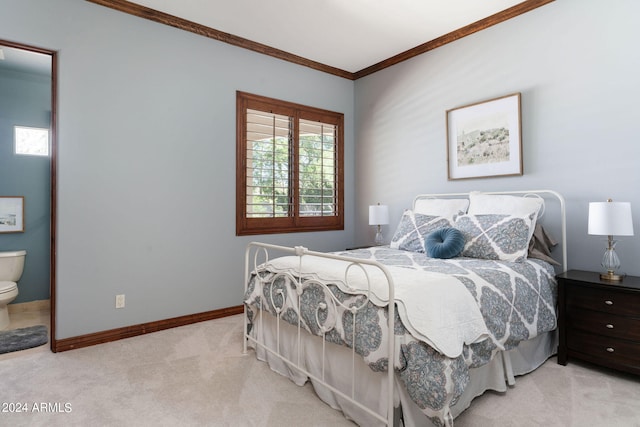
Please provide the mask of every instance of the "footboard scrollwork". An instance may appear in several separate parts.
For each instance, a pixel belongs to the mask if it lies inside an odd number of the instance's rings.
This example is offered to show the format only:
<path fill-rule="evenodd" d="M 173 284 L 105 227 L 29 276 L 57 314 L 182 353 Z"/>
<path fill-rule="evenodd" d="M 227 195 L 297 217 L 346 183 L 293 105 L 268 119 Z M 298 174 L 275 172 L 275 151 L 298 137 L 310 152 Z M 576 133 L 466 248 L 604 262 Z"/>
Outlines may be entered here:
<path fill-rule="evenodd" d="M 248 245 L 245 256 L 245 300 L 250 292 L 254 294 L 253 304 L 245 306 L 243 352 L 247 352 L 248 343 L 285 362 L 289 367 L 297 370 L 387 425 L 393 425 L 393 403 L 395 343 L 393 338 L 389 339 L 387 353 L 388 360 L 386 381 L 388 393 L 385 413 L 379 413 L 357 401 L 355 370 L 358 337 L 357 316 L 365 309 L 371 298 L 371 279 L 369 272 L 372 268 L 383 273 L 388 289 L 388 301 L 394 301 L 393 279 L 385 266 L 375 261 L 310 251 L 300 246 L 293 248 L 253 242 Z M 345 266 L 342 284 L 349 290 L 350 276 L 359 275 L 367 285 L 363 290 L 361 283 L 356 294 L 346 294 L 333 284 L 319 278 L 314 273 L 303 269 L 303 260 L 311 257 L 334 260 Z M 346 393 L 327 381 L 325 373 L 328 347 L 327 343 L 337 344 L 350 348 L 352 364 L 351 368 L 350 393 Z M 306 368 L 303 359 L 301 340 L 302 334 L 314 334 L 322 339 L 322 353 L 319 357 L 322 362 L 320 372 L 309 372 Z M 297 339 L 293 357 L 281 349 L 281 320 L 297 327 Z M 298 268 L 293 268 L 289 271 L 278 271 L 269 260 L 270 253 L 298 256 Z M 275 346 L 270 347 L 262 340 L 263 316 L 275 316 Z M 387 303 L 389 336 L 394 337 L 395 304 Z M 343 315 L 342 321 L 350 324 L 342 324 L 338 321 L 341 311 Z M 289 342 L 286 347 L 289 351 L 292 347 Z M 358 296 L 354 303 L 353 295 Z M 337 331 L 338 327 L 345 330 Z"/>

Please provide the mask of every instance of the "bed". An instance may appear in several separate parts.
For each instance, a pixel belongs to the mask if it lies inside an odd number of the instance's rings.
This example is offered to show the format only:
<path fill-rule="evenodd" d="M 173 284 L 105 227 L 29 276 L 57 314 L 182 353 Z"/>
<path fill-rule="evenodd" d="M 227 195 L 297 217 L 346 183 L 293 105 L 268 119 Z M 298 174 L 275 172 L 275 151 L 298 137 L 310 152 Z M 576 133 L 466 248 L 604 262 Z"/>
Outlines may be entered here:
<path fill-rule="evenodd" d="M 389 245 L 329 253 L 313 252 L 304 247 L 291 248 L 255 242 L 248 245 L 245 257 L 245 354 L 249 346 L 274 370 L 300 385 L 310 380 L 319 398 L 360 425 L 420 425 L 453 426 L 454 418 L 470 405 L 473 398 L 488 390 L 504 391 L 515 384 L 515 376 L 531 372 L 557 351 L 555 270 L 566 270 L 566 222 L 563 196 L 550 190 L 478 193 L 426 194 L 415 197 L 412 208 L 404 212 Z M 560 246 L 551 252 L 556 243 L 551 236 L 559 236 Z M 441 236 L 451 234 L 453 238 L 442 241 Z"/>

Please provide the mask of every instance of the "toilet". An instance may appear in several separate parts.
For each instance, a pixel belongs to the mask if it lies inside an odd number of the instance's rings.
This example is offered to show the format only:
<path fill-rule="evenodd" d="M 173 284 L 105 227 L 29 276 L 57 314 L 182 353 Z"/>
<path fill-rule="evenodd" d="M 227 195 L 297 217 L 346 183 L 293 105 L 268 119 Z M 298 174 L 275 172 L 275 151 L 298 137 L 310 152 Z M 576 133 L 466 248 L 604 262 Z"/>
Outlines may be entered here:
<path fill-rule="evenodd" d="M 7 305 L 17 297 L 18 293 L 17 281 L 21 278 L 23 271 L 26 254 L 25 250 L 13 251 L 0 252 L 0 330 L 6 329 L 9 324 L 9 317 Z"/>

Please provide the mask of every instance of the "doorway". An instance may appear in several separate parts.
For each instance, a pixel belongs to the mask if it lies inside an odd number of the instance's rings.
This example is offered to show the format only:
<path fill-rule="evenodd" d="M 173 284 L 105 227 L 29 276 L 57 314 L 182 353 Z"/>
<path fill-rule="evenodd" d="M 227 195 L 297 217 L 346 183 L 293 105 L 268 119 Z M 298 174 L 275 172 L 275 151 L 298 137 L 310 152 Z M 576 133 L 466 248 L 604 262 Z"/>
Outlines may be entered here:
<path fill-rule="evenodd" d="M 6 101 L 4 105 L 0 103 L 0 129 L 2 137 L 0 143 L 2 168 L 7 176 L 3 177 L 4 186 L 0 185 L 0 193 L 12 193 L 5 196 L 24 196 L 24 231 L 8 234 L 0 234 L 0 249 L 27 249 L 25 270 L 18 284 L 18 296 L 14 303 L 27 302 L 48 297 L 49 303 L 50 350 L 56 352 L 56 298 L 56 228 L 57 104 L 56 96 L 57 86 L 57 55 L 55 51 L 6 40 L 0 40 L 0 85 L 0 92 Z M 30 141 L 23 142 L 24 134 L 40 135 L 40 148 L 33 148 Z M 42 134 L 48 131 L 48 144 L 42 144 Z M 17 148 L 19 141 L 22 148 Z"/>

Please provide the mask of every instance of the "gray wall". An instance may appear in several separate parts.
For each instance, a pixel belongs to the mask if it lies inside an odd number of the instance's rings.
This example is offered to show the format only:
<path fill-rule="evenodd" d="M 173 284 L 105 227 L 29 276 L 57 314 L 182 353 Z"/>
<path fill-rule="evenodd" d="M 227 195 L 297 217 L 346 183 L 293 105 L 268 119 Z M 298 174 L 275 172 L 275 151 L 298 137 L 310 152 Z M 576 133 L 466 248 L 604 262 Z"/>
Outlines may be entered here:
<path fill-rule="evenodd" d="M 367 224 L 367 205 L 380 201 L 391 205 L 391 222 L 396 225 L 404 208 L 409 208 L 416 193 L 518 190 L 549 188 L 562 193 L 567 200 L 569 268 L 598 270 L 605 245 L 604 237 L 587 235 L 588 202 L 610 199 L 631 202 L 636 237 L 619 237 L 618 251 L 622 264 L 621 271 L 640 276 L 640 171 L 638 167 L 640 148 L 637 132 L 639 113 L 637 102 L 640 97 L 640 51 L 637 47 L 640 31 L 635 18 L 640 15 L 640 3 L 630 0 L 559 0 L 528 13 L 357 81 L 356 86 L 356 237 L 364 243 L 372 232 Z M 524 176 L 447 181 L 445 110 L 508 94 L 522 92 L 522 117 Z M 385 231 L 388 239 L 396 226 L 389 226 Z"/>
<path fill-rule="evenodd" d="M 0 23 L 0 38 L 59 51 L 58 123 L 59 161 L 58 166 L 57 339 L 242 304 L 244 248 L 249 241 L 258 240 L 290 245 L 305 244 L 315 250 L 341 249 L 353 243 L 353 167 L 354 163 L 353 118 L 353 82 L 281 61 L 80 0 L 4 0 Z M 345 113 L 346 231 L 239 238 L 235 234 L 235 90 L 240 90 Z M 126 308 L 115 310 L 115 294 L 126 294 Z"/>
<path fill-rule="evenodd" d="M 49 299 L 50 249 L 50 157 L 14 155 L 14 125 L 22 126 L 48 128 L 50 124 L 51 102 L 51 81 L 50 77 L 4 69 L 0 69 L 0 196 L 24 196 L 25 210 L 25 231 L 21 233 L 0 233 L 0 251 L 13 250 L 26 250 L 25 268 L 18 287 L 20 295 L 12 302 L 17 303 Z"/>
<path fill-rule="evenodd" d="M 569 261 L 572 268 L 598 269 L 604 241 L 586 234 L 587 202 L 608 198 L 632 202 L 636 231 L 640 234 L 638 145 L 634 142 L 640 69 L 636 45 L 640 30 L 634 25 L 640 6 L 630 0 L 604 1 L 559 0 L 534 11 L 368 77 L 354 83 L 78 0 L 4 0 L 0 23 L 0 38 L 59 50 L 58 320 L 57 338 L 62 338 L 241 304 L 243 252 L 247 241 L 258 240 L 290 245 L 305 244 L 316 250 L 331 250 L 373 240 L 373 229 L 367 225 L 367 205 L 380 201 L 391 205 L 393 223 L 419 192 L 553 188 L 567 197 L 569 221 Z M 235 90 L 241 90 L 346 113 L 346 231 L 238 238 L 234 235 L 235 165 Z M 522 93 L 525 176 L 450 182 L 446 180 L 444 111 L 450 108 L 518 91 Z M 639 238 L 620 238 L 619 252 L 625 271 L 638 275 Z M 114 309 L 114 295 L 126 294 L 126 309 Z"/>

